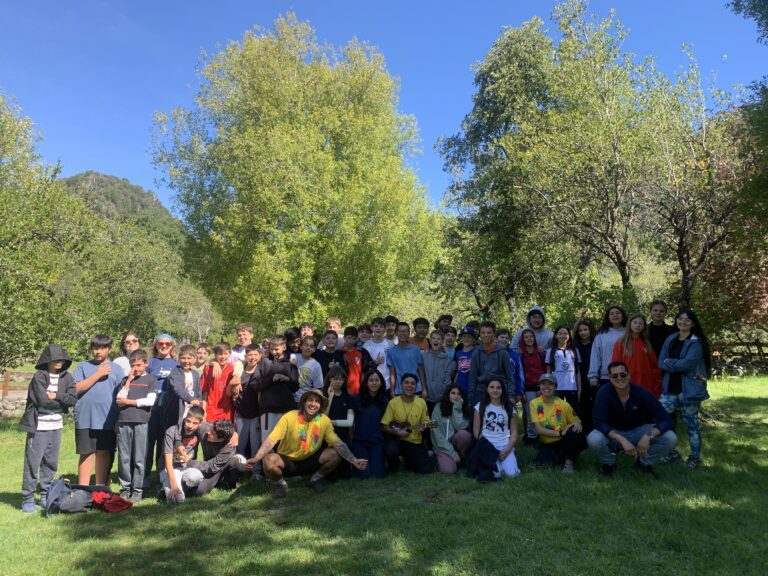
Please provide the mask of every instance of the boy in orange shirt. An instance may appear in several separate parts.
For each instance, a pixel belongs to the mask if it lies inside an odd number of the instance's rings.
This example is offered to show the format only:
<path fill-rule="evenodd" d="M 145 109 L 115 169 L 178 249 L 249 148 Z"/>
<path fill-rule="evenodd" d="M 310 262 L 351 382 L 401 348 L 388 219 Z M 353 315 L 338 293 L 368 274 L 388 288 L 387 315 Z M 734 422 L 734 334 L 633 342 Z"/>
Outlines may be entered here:
<path fill-rule="evenodd" d="M 205 367 L 202 378 L 201 389 L 206 422 L 214 422 L 218 420 L 234 420 L 234 405 L 233 400 L 234 388 L 239 384 L 237 380 L 233 381 L 234 371 L 233 365 L 228 362 L 231 354 L 231 345 L 226 342 L 221 342 L 214 347 L 215 360 Z M 216 366 L 220 369 L 215 371 Z M 219 372 L 218 376 L 214 372 Z"/>

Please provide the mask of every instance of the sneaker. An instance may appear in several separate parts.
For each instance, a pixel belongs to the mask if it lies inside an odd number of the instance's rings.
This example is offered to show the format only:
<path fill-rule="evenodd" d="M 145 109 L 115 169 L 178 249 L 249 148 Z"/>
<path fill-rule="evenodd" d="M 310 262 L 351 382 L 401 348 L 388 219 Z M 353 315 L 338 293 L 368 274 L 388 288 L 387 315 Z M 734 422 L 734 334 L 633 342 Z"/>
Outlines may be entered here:
<path fill-rule="evenodd" d="M 565 463 L 562 469 L 562 473 L 566 475 L 570 475 L 574 474 L 575 471 L 573 463 L 568 462 L 570 463 Z"/>
<path fill-rule="evenodd" d="M 276 500 L 282 500 L 286 498 L 288 491 L 287 484 L 283 483 L 277 485 L 276 489 L 272 497 Z"/>
<path fill-rule="evenodd" d="M 646 465 L 642 464 L 638 461 L 635 466 L 642 472 L 650 477 L 655 480 L 659 479 L 658 475 L 656 474 L 651 465 Z"/>
<path fill-rule="evenodd" d="M 137 504 L 141 502 L 142 498 L 142 494 L 138 493 L 132 493 L 129 499 L 133 504 Z"/>
<path fill-rule="evenodd" d="M 679 462 L 683 459 L 681 455 L 676 449 L 674 449 L 658 461 L 661 464 L 671 464 Z"/>
<path fill-rule="evenodd" d="M 120 492 L 119 496 L 127 500 L 130 500 L 131 496 L 131 492 L 128 490 L 124 490 Z"/>
<path fill-rule="evenodd" d="M 602 464 L 600 468 L 600 475 L 604 477 L 612 477 L 614 472 L 615 466 L 615 464 Z"/>
<path fill-rule="evenodd" d="M 32 500 L 32 501 L 23 502 L 21 509 L 22 513 L 29 514 L 40 512 L 41 508 Z"/>
<path fill-rule="evenodd" d="M 702 463 L 700 458 L 693 457 L 689 457 L 685 463 L 685 467 L 689 469 L 695 469 L 700 467 Z"/>
<path fill-rule="evenodd" d="M 320 480 L 315 480 L 317 481 L 310 481 L 309 486 L 317 493 L 322 493 L 326 491 L 327 490 L 327 486 Z"/>

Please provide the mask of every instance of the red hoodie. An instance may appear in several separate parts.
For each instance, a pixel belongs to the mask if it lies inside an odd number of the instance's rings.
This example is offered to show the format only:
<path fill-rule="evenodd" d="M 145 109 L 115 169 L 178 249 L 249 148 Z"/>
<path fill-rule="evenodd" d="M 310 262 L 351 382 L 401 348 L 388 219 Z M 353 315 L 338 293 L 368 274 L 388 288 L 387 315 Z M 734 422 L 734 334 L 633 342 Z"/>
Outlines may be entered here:
<path fill-rule="evenodd" d="M 612 362 L 620 361 L 625 363 L 629 370 L 631 382 L 639 385 L 653 393 L 657 399 L 661 396 L 662 388 L 662 381 L 657 358 L 652 348 L 641 338 L 632 336 L 632 356 L 627 355 L 621 340 L 616 341 L 613 351 Z"/>

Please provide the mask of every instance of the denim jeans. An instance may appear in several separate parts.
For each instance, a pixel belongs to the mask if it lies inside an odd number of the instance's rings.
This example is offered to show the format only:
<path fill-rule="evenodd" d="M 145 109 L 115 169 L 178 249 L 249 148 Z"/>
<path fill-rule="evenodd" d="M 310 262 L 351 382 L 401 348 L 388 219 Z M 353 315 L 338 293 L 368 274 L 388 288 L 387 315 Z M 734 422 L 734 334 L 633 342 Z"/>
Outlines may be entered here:
<path fill-rule="evenodd" d="M 588 435 L 587 440 L 589 447 L 597 453 L 602 464 L 615 464 L 616 452 L 621 449 L 621 444 L 612 439 L 595 429 Z M 641 458 L 639 462 L 644 465 L 652 465 L 672 450 L 678 441 L 674 432 L 670 430 L 652 439 L 645 457 Z M 654 424 L 646 424 L 629 431 L 615 430 L 635 446 L 643 435 L 647 435 L 653 428 Z"/>

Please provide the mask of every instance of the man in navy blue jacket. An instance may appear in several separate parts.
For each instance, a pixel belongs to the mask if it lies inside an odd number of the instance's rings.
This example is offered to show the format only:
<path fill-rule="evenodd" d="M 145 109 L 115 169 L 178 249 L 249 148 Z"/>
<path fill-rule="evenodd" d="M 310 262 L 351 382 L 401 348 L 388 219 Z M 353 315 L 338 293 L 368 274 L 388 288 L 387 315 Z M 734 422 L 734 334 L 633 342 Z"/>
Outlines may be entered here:
<path fill-rule="evenodd" d="M 656 478 L 652 465 L 674 448 L 677 442 L 677 438 L 673 430 L 672 420 L 652 393 L 641 387 L 630 382 L 630 376 L 627 366 L 622 362 L 613 362 L 608 367 L 611 385 L 601 387 L 596 396 L 593 414 L 594 430 L 588 435 L 588 445 L 599 454 L 601 465 L 601 474 L 611 476 L 615 467 L 616 454 L 622 452 L 633 457 L 640 468 Z"/>

